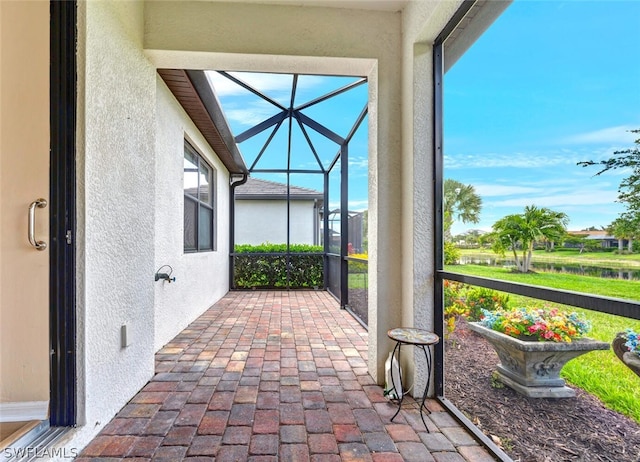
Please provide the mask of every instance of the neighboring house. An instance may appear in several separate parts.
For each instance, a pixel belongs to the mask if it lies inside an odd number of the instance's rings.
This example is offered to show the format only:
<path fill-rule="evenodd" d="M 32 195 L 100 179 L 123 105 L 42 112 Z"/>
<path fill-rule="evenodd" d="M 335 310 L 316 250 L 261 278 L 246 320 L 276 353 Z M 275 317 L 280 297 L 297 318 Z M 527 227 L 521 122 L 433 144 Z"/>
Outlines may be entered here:
<path fill-rule="evenodd" d="M 568 231 L 568 234 L 575 236 L 582 237 L 590 241 L 595 241 L 599 242 L 602 248 L 618 248 L 618 239 L 605 230 L 595 230 L 591 231 Z M 566 243 L 564 247 L 576 247 L 578 244 L 570 244 Z M 623 245 L 627 247 L 628 239 L 623 239 Z"/>
<path fill-rule="evenodd" d="M 0 2 L 0 24 L 2 32 L 1 86 L 0 259 L 0 419 L 50 419 L 52 425 L 74 427 L 57 445 L 76 450 L 84 447 L 154 374 L 154 353 L 229 291 L 230 185 L 243 179 L 246 171 L 202 70 L 213 69 L 367 77 L 369 91 L 369 322 L 368 369 L 375 381 L 384 383 L 384 363 L 392 345 L 385 332 L 401 324 L 429 328 L 442 321 L 433 310 L 435 272 L 434 231 L 435 203 L 433 183 L 435 164 L 434 43 L 463 2 L 402 0 L 281 2 L 151 1 Z M 451 42 L 446 67 L 455 61 L 509 4 L 505 2 L 478 2 L 480 10 Z M 417 357 L 407 362 L 407 379 L 414 378 L 414 369 L 425 370 L 425 359 Z M 425 375 L 415 374 L 415 390 L 424 390 Z M 168 273 L 176 282 L 156 278 L 157 273 Z M 34 230 L 30 246 L 26 229 Z"/>
<path fill-rule="evenodd" d="M 289 243 L 297 244 L 321 245 L 321 225 L 324 197 L 322 192 L 291 185 L 288 194 L 286 184 L 249 177 L 246 183 L 235 188 L 235 243 L 256 245 L 267 242 L 276 244 L 287 243 L 287 223 L 289 223 Z M 290 207 L 287 211 L 287 198 L 290 198 Z"/>

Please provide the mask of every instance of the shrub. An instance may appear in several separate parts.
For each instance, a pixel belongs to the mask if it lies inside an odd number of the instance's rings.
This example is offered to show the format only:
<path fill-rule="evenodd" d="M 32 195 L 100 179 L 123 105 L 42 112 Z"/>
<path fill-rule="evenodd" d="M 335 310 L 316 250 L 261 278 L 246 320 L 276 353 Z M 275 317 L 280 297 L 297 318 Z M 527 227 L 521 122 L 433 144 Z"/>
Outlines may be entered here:
<path fill-rule="evenodd" d="M 462 297 L 463 293 L 467 287 L 464 283 L 446 280 L 443 282 L 444 292 L 444 312 L 445 324 L 448 334 L 455 330 L 457 320 L 461 317 L 467 316 L 468 310 Z"/>
<path fill-rule="evenodd" d="M 457 264 L 459 259 L 460 259 L 461 253 L 458 247 L 454 243 L 450 242 L 444 242 L 444 264 L 448 265 L 452 265 Z"/>
<path fill-rule="evenodd" d="M 310 255 L 290 255 L 287 262 L 286 252 L 287 248 L 286 244 L 274 244 L 266 243 L 259 245 L 239 245 L 235 246 L 234 269 L 234 288 L 243 288 L 308 288 L 322 287 L 324 282 L 323 269 L 324 260 L 322 247 L 302 244 L 290 244 L 290 252 L 295 254 L 306 253 Z"/>
<path fill-rule="evenodd" d="M 509 294 L 504 294 L 487 288 L 477 287 L 466 291 L 465 302 L 468 309 L 468 313 L 467 317 L 472 321 L 476 321 L 480 319 L 484 310 L 491 312 L 496 310 L 508 308 Z"/>
<path fill-rule="evenodd" d="M 483 311 L 493 311 L 507 308 L 509 303 L 509 295 L 505 294 L 489 289 L 481 287 L 474 287 L 458 282 L 445 280 L 443 284 L 444 290 L 444 309 L 445 325 L 449 333 L 454 332 L 457 320 L 462 317 L 472 321 L 476 321 L 481 319 Z"/>
<path fill-rule="evenodd" d="M 444 304 L 445 308 L 451 305 L 455 302 L 460 300 L 467 286 L 460 282 L 453 281 L 447 280 L 443 280 L 444 298 Z"/>
<path fill-rule="evenodd" d="M 350 274 L 354 273 L 359 274 L 366 274 L 368 271 L 368 254 L 364 253 L 356 254 L 349 254 L 349 257 L 358 259 L 363 260 L 367 260 L 367 262 L 361 261 L 357 261 L 349 260 L 348 266 Z"/>

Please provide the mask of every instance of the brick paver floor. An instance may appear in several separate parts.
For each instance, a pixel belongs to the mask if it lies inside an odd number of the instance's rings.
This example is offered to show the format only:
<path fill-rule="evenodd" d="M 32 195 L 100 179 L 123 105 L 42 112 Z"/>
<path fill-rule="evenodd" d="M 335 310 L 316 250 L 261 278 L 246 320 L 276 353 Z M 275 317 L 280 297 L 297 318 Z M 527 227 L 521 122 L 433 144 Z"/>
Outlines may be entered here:
<path fill-rule="evenodd" d="M 385 399 L 382 388 L 375 383 L 367 371 L 367 332 L 325 292 L 303 291 L 295 292 L 231 292 L 203 314 L 156 354 L 156 375 L 115 417 L 81 453 L 78 462 L 127 460 L 150 461 L 311 461 L 315 462 L 352 461 L 482 462 L 494 460 L 485 449 L 477 444 L 436 401 L 426 401 L 431 413 L 426 419 L 430 432 L 426 431 L 414 400 L 390 423 L 396 407 Z"/>

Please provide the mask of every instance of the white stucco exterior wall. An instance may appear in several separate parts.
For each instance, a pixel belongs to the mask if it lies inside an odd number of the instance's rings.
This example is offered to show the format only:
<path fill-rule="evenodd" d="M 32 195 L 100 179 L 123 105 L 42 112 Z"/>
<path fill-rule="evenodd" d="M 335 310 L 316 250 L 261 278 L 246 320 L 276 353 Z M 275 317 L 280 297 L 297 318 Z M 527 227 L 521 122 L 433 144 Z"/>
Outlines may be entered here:
<path fill-rule="evenodd" d="M 142 53 L 143 5 L 135 2 L 79 2 L 78 79 L 78 207 L 77 266 L 78 288 L 77 316 L 78 320 L 78 423 L 83 426 L 69 436 L 74 440 L 69 446 L 82 447 L 147 381 L 154 372 L 154 310 L 153 299 L 155 192 L 154 138 L 155 134 L 155 70 Z M 121 348 L 121 325 L 127 325 L 132 342 L 128 348 Z"/>
<path fill-rule="evenodd" d="M 142 41 L 144 25 L 142 2 L 78 2 L 78 121 L 77 144 L 77 347 L 78 427 L 56 444 L 61 447 L 82 449 L 154 374 L 154 352 L 228 291 L 228 218 L 229 214 L 228 173 L 157 75 L 155 68 L 143 54 Z M 217 252 L 183 255 L 183 143 L 186 136 L 217 170 L 218 205 Z M 170 285 L 153 281 L 157 268 L 164 263 L 173 265 L 177 282 Z M 128 325 L 131 346 L 121 348 L 121 325 Z"/>
<path fill-rule="evenodd" d="M 155 307 L 155 330 L 154 349 L 160 349 L 192 321 L 227 293 L 229 286 L 229 173 L 158 75 L 156 108 L 157 126 L 155 145 L 156 154 L 155 237 L 155 271 L 163 265 L 170 265 L 173 269 L 172 276 L 176 276 L 176 281 L 171 283 L 160 281 L 154 283 Z M 184 254 L 183 228 L 184 206 L 183 179 L 185 137 L 215 170 L 215 221 L 216 251 Z"/>
<path fill-rule="evenodd" d="M 286 200 L 235 200 L 235 243 L 258 245 L 267 242 L 277 244 L 287 243 L 287 209 Z M 290 244 L 314 244 L 314 216 L 316 212 L 313 201 L 294 200 L 290 201 Z"/>
<path fill-rule="evenodd" d="M 433 305 L 434 295 L 434 251 L 436 243 L 434 239 L 435 223 L 433 142 L 434 138 L 433 85 L 433 44 L 436 38 L 462 2 L 457 0 L 437 3 L 411 2 L 403 13 L 403 68 L 402 77 L 403 83 L 402 116 L 407 122 L 402 126 L 403 148 L 403 191 L 402 232 L 403 252 L 402 271 L 405 276 L 402 283 L 405 296 L 402 315 L 402 324 L 434 331 Z M 413 396 L 422 396 L 426 382 L 426 363 L 423 352 L 414 348 L 412 361 L 406 356 L 403 366 L 414 383 Z"/>

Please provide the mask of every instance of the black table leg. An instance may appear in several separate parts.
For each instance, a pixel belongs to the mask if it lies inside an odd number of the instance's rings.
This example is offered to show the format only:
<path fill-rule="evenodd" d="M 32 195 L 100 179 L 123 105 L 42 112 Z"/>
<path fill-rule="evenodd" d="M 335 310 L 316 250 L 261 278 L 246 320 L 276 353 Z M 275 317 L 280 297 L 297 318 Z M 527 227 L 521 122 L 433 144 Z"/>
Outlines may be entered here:
<path fill-rule="evenodd" d="M 424 418 L 424 409 L 426 409 L 425 403 L 427 398 L 430 384 L 432 364 L 431 351 L 424 345 L 415 345 L 420 347 L 424 352 L 427 365 L 427 373 L 426 384 L 420 407 L 420 415 L 424 425 L 428 432 L 428 427 Z M 393 389 L 395 393 L 399 398 L 398 409 L 390 420 L 393 421 L 400 411 L 402 407 L 402 403 L 404 398 L 404 390 L 400 393 L 399 393 L 395 383 L 393 368 L 391 369 L 391 380 Z M 392 353 L 392 361 L 395 356 L 399 366 L 400 365 L 401 342 L 397 342 Z M 399 367 L 400 383 L 399 385 L 402 387 L 402 369 Z"/>
<path fill-rule="evenodd" d="M 420 415 L 424 425 L 428 432 L 428 427 L 424 418 L 423 411 L 425 408 L 425 403 L 428 393 L 430 383 L 431 375 L 432 360 L 431 355 L 431 350 L 422 344 L 421 346 L 422 349 L 425 354 L 425 358 L 427 363 L 427 374 L 425 390 L 423 395 L 422 400 L 420 407 Z"/>
<path fill-rule="evenodd" d="M 393 421 L 400 411 L 404 397 L 404 391 L 399 393 L 395 383 L 393 369 L 391 366 L 391 373 L 390 371 L 392 386 L 396 396 L 399 396 L 399 401 L 398 408 L 396 412 L 390 420 Z M 392 353 L 391 362 L 392 366 L 394 357 L 396 358 L 398 365 L 399 376 L 400 382 L 400 386 L 402 389 L 402 374 L 400 366 L 400 361 L 401 343 L 397 342 Z"/>

